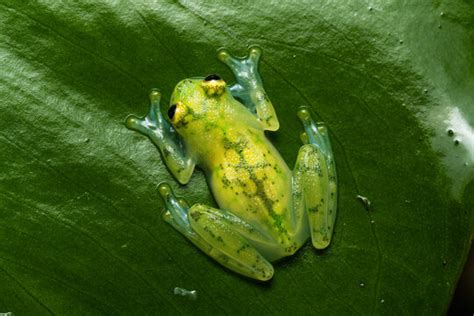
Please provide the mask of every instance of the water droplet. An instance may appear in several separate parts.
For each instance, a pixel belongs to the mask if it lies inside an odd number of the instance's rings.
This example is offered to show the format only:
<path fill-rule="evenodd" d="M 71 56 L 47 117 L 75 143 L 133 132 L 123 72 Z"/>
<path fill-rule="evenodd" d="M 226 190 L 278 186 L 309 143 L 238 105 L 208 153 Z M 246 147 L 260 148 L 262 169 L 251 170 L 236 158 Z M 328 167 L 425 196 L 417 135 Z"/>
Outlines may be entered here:
<path fill-rule="evenodd" d="M 197 294 L 196 290 L 187 290 L 179 287 L 175 287 L 174 290 L 174 294 L 177 295 L 183 296 L 188 298 L 192 300 L 194 300 L 197 298 Z"/>
<path fill-rule="evenodd" d="M 381 303 L 383 304 L 385 301 L 384 299 L 381 299 L 380 302 Z"/>
<path fill-rule="evenodd" d="M 441 17 L 445 16 L 445 14 L 446 13 L 442 12 L 440 14 Z"/>
<path fill-rule="evenodd" d="M 296 58 L 296 55 L 291 56 L 294 58 Z"/>
<path fill-rule="evenodd" d="M 365 283 L 360 283 L 360 285 L 359 283 L 360 287 L 365 287 Z"/>
<path fill-rule="evenodd" d="M 364 207 L 368 212 L 370 209 L 371 203 L 369 199 L 368 198 L 361 195 L 357 195 L 356 198 L 360 200 L 364 206 Z"/>
<path fill-rule="evenodd" d="M 442 28 L 441 24 L 438 24 L 438 29 L 441 29 Z"/>
<path fill-rule="evenodd" d="M 459 145 L 460 141 L 457 139 L 454 140 L 454 145 L 457 145 L 455 146 Z"/>
<path fill-rule="evenodd" d="M 403 40 L 400 39 L 399 42 L 401 44 L 403 44 Z"/>
<path fill-rule="evenodd" d="M 449 136 L 453 136 L 454 135 L 454 131 L 452 129 L 448 129 L 447 133 L 448 135 Z"/>
<path fill-rule="evenodd" d="M 468 166 L 469 165 L 467 161 L 466 163 L 465 161 L 464 166 Z"/>
<path fill-rule="evenodd" d="M 373 224 L 376 222 L 373 220 L 371 220 L 370 223 Z"/>
<path fill-rule="evenodd" d="M 445 266 L 447 265 L 447 261 L 445 260 L 444 259 L 442 263 L 444 267 Z"/>
<path fill-rule="evenodd" d="M 368 7 L 368 10 L 371 11 L 374 9 L 372 7 Z"/>
<path fill-rule="evenodd" d="M 206 26 L 208 24 L 207 20 L 206 22 L 205 20 L 203 24 Z"/>
<path fill-rule="evenodd" d="M 85 138 L 84 141 L 86 143 L 87 143 L 91 140 L 89 138 Z"/>
<path fill-rule="evenodd" d="M 428 89 L 425 88 L 423 91 L 425 92 L 423 93 L 428 93 Z"/>

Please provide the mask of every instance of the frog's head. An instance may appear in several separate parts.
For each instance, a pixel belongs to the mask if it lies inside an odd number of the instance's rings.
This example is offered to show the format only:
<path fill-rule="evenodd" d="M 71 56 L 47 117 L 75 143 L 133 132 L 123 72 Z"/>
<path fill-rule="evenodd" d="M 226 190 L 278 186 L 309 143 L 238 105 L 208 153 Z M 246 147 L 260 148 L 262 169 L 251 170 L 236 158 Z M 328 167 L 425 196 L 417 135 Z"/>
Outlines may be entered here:
<path fill-rule="evenodd" d="M 228 93 L 226 83 L 217 75 L 213 74 L 203 78 L 196 78 L 186 79 L 179 82 L 175 88 L 171 97 L 170 104 L 168 111 L 168 116 L 173 126 L 178 130 L 187 127 L 193 123 L 200 121 L 203 119 L 209 120 L 216 116 L 219 108 L 224 104 L 226 104 L 225 100 L 229 97 L 230 93 Z"/>

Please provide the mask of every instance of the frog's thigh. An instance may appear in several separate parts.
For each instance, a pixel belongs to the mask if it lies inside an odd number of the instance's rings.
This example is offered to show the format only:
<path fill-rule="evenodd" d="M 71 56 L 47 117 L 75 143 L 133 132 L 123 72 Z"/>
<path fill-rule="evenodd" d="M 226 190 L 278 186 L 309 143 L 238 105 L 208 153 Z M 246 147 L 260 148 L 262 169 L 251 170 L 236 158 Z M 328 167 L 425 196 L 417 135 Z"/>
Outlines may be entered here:
<path fill-rule="evenodd" d="M 301 212 L 305 208 L 308 218 L 313 246 L 318 249 L 324 249 L 329 245 L 333 229 L 335 217 L 334 203 L 331 203 L 335 193 L 335 187 L 330 179 L 330 173 L 327 160 L 319 147 L 313 144 L 305 144 L 300 149 L 297 159 L 294 171 L 294 180 L 295 214 L 297 218 L 302 216 Z"/>
<path fill-rule="evenodd" d="M 209 245 L 208 249 L 203 249 L 207 254 L 226 267 L 245 276 L 264 281 L 270 279 L 273 275 L 274 270 L 272 266 L 248 241 L 238 230 L 233 227 L 233 223 L 229 221 L 221 215 L 223 211 L 201 204 L 194 204 L 189 211 L 189 221 L 193 230 Z"/>

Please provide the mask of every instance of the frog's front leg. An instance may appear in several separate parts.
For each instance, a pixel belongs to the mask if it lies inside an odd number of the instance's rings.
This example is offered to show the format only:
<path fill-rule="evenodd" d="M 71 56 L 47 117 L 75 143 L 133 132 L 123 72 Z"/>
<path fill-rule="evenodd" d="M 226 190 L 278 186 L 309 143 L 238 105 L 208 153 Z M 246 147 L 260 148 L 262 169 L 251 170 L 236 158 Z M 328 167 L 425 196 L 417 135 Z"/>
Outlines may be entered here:
<path fill-rule="evenodd" d="M 263 87 L 262 80 L 258 71 L 258 65 L 261 54 L 261 49 L 257 46 L 250 46 L 248 56 L 241 58 L 234 57 L 224 49 L 218 50 L 218 58 L 230 68 L 236 78 L 237 83 L 231 86 L 230 90 L 233 96 L 243 101 L 244 105 L 253 113 L 256 113 L 257 117 L 264 129 L 274 131 L 278 130 L 279 126 L 279 122 L 272 104 L 267 95 Z"/>
<path fill-rule="evenodd" d="M 318 125 L 314 123 L 307 108 L 301 107 L 297 113 L 304 126 L 305 131 L 302 135 L 302 139 L 305 144 L 300 149 L 294 169 L 293 180 L 293 186 L 295 218 L 299 220 L 299 224 L 298 231 L 303 230 L 305 222 L 304 217 L 305 211 L 309 221 L 312 243 L 315 248 L 320 249 L 326 248 L 330 244 L 336 216 L 337 200 L 337 182 L 335 164 L 329 139 L 325 126 L 321 124 Z"/>
<path fill-rule="evenodd" d="M 224 211 L 200 204 L 195 204 L 190 208 L 184 200 L 175 197 L 168 184 L 162 183 L 159 187 L 159 191 L 166 205 L 166 211 L 163 218 L 179 231 L 205 253 L 227 268 L 248 277 L 263 281 L 269 280 L 273 275 L 274 271 L 272 266 L 257 250 L 252 244 L 257 243 L 265 244 L 268 243 L 267 237 L 252 227 L 252 226 L 233 215 Z"/>
<path fill-rule="evenodd" d="M 195 165 L 194 161 L 186 152 L 184 145 L 179 136 L 169 122 L 165 120 L 160 111 L 160 101 L 161 95 L 159 91 L 153 90 L 150 94 L 150 105 L 149 114 L 142 119 L 131 114 L 126 120 L 126 124 L 127 128 L 138 131 L 143 134 L 149 137 L 154 144 L 158 147 L 163 157 L 165 162 L 169 169 L 178 181 L 183 184 L 188 182 L 193 172 Z"/>

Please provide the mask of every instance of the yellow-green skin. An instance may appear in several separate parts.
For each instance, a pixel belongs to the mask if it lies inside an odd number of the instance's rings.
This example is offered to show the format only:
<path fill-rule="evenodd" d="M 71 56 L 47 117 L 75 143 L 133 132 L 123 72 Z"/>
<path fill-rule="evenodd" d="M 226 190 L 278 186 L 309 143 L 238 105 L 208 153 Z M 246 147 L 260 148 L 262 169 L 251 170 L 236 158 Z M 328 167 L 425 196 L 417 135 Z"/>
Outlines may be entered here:
<path fill-rule="evenodd" d="M 305 128 L 302 139 L 305 144 L 301 147 L 294 170 L 290 170 L 278 152 L 265 136 L 264 130 L 275 131 L 280 127 L 274 109 L 264 90 L 256 68 L 260 54 L 259 48 L 252 47 L 247 58 L 234 58 L 224 51 L 219 52 L 219 58 L 233 70 L 239 83 L 230 88 L 218 77 L 185 79 L 176 86 L 170 101 L 169 118 L 171 126 L 161 116 L 159 109 L 159 92 L 155 91 L 151 93 L 152 108 L 149 115 L 142 119 L 132 116 L 127 119 L 127 126 L 148 135 L 161 151 L 165 162 L 178 181 L 187 184 L 196 164 L 204 170 L 219 209 L 200 204 L 189 207 L 183 199 L 176 198 L 167 184 L 161 184 L 159 189 L 167 208 L 164 218 L 203 251 L 223 265 L 240 274 L 260 280 L 270 280 L 274 272 L 270 262 L 292 254 L 311 236 L 314 247 L 322 249 L 328 246 L 330 242 L 336 213 L 337 189 L 335 168 L 326 128 L 314 124 L 306 108 L 299 109 L 298 114 Z M 243 102 L 236 101 L 235 96 L 243 98 Z"/>
<path fill-rule="evenodd" d="M 290 247 L 293 240 L 289 234 L 291 228 L 291 172 L 278 152 L 265 136 L 262 128 L 255 115 L 251 113 L 239 102 L 233 98 L 226 87 L 220 95 L 209 95 L 205 88 L 209 84 L 201 79 L 188 79 L 177 84 L 170 103 L 178 105 L 172 123 L 183 138 L 190 155 L 205 172 L 213 194 L 220 208 L 231 211 L 235 215 L 273 237 L 275 242 Z M 225 86 L 223 80 L 213 84 Z"/>

